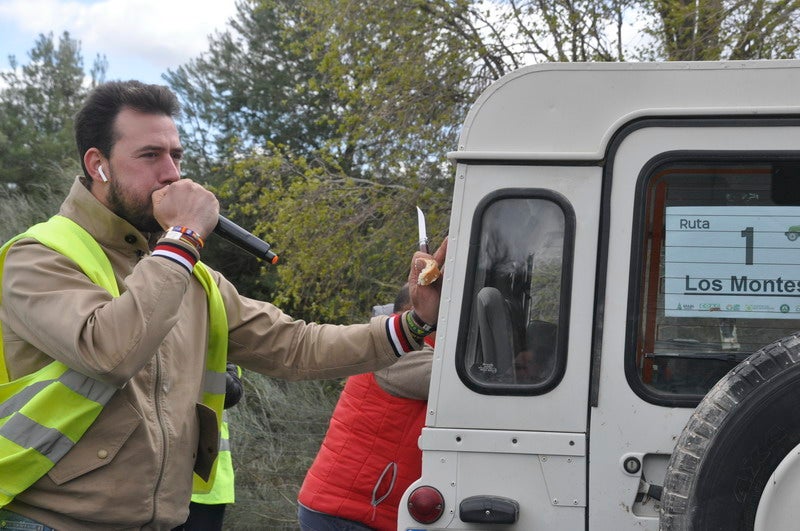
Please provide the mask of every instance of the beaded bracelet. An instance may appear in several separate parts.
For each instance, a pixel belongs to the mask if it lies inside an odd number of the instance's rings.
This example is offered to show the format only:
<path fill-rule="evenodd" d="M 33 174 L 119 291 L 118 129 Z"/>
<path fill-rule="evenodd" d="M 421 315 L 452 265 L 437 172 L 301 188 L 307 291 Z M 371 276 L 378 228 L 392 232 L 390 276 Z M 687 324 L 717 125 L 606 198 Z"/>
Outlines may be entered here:
<path fill-rule="evenodd" d="M 423 338 L 436 330 L 436 325 L 430 325 L 421 320 L 414 310 L 411 310 L 406 313 L 406 323 L 408 326 L 410 332 L 417 337 Z"/>
<path fill-rule="evenodd" d="M 165 235 L 165 238 L 182 241 L 194 246 L 198 251 L 204 247 L 204 239 L 195 231 L 186 227 L 180 226 L 173 226 L 169 230 Z"/>

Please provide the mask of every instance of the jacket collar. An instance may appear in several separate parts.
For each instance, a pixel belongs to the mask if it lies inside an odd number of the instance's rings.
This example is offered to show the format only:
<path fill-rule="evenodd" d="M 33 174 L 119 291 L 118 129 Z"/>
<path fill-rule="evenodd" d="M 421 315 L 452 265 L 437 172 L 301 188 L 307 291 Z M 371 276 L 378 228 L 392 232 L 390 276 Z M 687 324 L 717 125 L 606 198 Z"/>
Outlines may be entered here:
<path fill-rule="evenodd" d="M 122 252 L 139 254 L 143 253 L 148 254 L 158 238 L 162 233 L 153 234 L 140 232 L 129 223 L 112 212 L 96 199 L 76 176 L 68 195 L 60 207 L 59 214 L 74 221 L 86 230 L 103 247 L 117 250 Z"/>

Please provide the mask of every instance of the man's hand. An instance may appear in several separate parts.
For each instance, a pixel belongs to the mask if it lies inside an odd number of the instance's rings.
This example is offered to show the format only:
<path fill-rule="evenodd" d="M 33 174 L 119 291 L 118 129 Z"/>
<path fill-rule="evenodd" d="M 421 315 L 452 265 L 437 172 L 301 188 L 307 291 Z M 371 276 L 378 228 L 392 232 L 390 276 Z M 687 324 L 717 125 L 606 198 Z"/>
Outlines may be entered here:
<path fill-rule="evenodd" d="M 441 276 L 431 284 L 423 286 L 418 284 L 419 274 L 425 266 L 425 258 L 431 258 L 429 254 L 418 251 L 413 255 L 408 281 L 411 300 L 414 310 L 418 317 L 428 324 L 435 325 L 437 321 L 439 309 L 442 281 Z M 440 269 L 443 269 L 447 250 L 447 237 L 432 256 L 437 263 Z"/>
<path fill-rule="evenodd" d="M 189 228 L 199 233 L 203 238 L 207 238 L 216 226 L 219 220 L 219 203 L 214 194 L 190 179 L 181 179 L 152 193 L 153 215 L 162 228 L 166 230 L 174 226 L 181 226 Z"/>

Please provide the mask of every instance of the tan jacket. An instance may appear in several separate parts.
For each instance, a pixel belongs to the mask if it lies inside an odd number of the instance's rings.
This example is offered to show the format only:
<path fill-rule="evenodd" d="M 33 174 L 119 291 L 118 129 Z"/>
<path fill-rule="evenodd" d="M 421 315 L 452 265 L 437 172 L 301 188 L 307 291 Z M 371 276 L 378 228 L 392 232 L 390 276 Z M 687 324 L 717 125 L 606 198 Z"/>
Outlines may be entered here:
<path fill-rule="evenodd" d="M 433 353 L 433 348 L 425 344 L 421 350 L 405 354 L 394 364 L 386 368 L 374 372 L 375 379 L 379 387 L 386 392 L 396 397 L 427 401 L 429 392 Z"/>
<path fill-rule="evenodd" d="M 124 529 L 169 529 L 184 522 L 188 512 L 193 464 L 201 433 L 195 404 L 200 403 L 207 337 L 207 308 L 204 288 L 181 266 L 162 257 L 150 257 L 149 241 L 129 224 L 106 209 L 77 180 L 59 212 L 88 230 L 106 251 L 114 269 L 122 296 L 115 299 L 88 280 L 71 260 L 31 240 L 21 240 L 9 250 L 5 266 L 0 311 L 7 365 L 12 379 L 28 374 L 56 359 L 81 372 L 120 388 L 84 437 L 46 476 L 16 498 L 7 508 L 61 530 Z M 290 380 L 334 378 L 383 368 L 397 360 L 386 334 L 385 316 L 373 318 L 369 324 L 339 326 L 297 322 L 273 305 L 243 297 L 225 278 L 213 271 L 225 304 L 229 328 L 229 360 L 247 369 Z"/>

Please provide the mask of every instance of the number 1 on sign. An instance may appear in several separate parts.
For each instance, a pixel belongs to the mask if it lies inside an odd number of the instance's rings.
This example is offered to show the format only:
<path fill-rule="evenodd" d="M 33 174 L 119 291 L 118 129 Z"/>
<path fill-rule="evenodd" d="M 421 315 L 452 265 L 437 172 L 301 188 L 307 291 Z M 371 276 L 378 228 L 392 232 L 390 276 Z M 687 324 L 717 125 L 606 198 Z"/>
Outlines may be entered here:
<path fill-rule="evenodd" d="M 748 227 L 741 231 L 741 236 L 746 239 L 745 258 L 745 265 L 753 265 L 753 249 L 754 231 L 753 227 Z"/>

